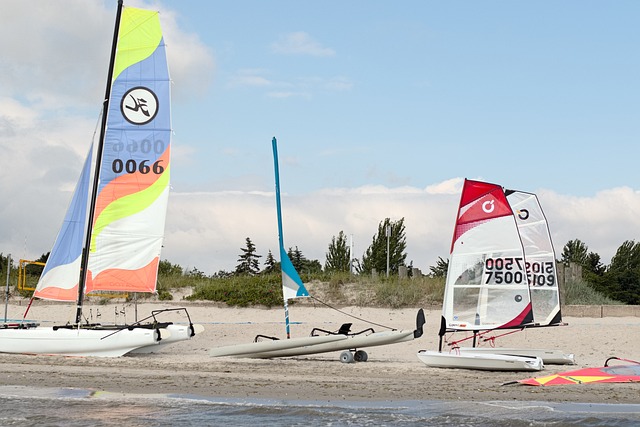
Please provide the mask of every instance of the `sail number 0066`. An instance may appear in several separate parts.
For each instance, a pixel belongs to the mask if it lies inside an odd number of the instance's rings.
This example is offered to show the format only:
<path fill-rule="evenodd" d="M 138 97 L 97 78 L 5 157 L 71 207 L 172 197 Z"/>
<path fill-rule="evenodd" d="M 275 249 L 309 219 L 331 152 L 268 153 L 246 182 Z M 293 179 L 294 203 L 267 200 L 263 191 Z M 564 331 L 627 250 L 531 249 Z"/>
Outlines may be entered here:
<path fill-rule="evenodd" d="M 555 277 L 553 273 L 553 262 L 526 262 L 521 258 L 516 258 L 508 257 L 506 258 L 487 258 L 485 261 L 485 272 L 486 278 L 485 283 L 492 281 L 496 284 L 506 284 L 522 282 L 524 277 L 522 272 L 524 264 L 526 271 L 527 282 L 532 286 L 555 286 Z"/>
<path fill-rule="evenodd" d="M 155 161 L 152 165 L 149 165 L 150 160 L 146 159 L 139 162 L 133 159 L 125 160 L 116 157 L 112 163 L 112 171 L 117 174 L 124 172 L 131 174 L 138 172 L 142 174 L 147 174 L 151 172 L 158 175 L 163 173 L 165 169 L 160 160 Z M 124 142 L 120 142 L 114 143 L 112 147 L 114 152 L 120 152 L 126 149 L 129 153 L 140 152 L 146 154 L 152 151 L 158 155 L 162 154 L 165 150 L 165 143 L 161 140 L 153 140 L 145 139 L 139 142 L 131 139 L 125 147 Z"/>
<path fill-rule="evenodd" d="M 113 172 L 117 174 L 125 171 L 130 174 L 138 172 L 142 174 L 147 174 L 151 172 L 158 175 L 163 173 L 165 169 L 161 164 L 162 160 L 158 160 L 151 166 L 148 165 L 149 160 L 143 160 L 138 164 L 134 159 L 130 159 L 125 162 L 121 159 L 115 159 L 112 164 L 112 168 Z"/>

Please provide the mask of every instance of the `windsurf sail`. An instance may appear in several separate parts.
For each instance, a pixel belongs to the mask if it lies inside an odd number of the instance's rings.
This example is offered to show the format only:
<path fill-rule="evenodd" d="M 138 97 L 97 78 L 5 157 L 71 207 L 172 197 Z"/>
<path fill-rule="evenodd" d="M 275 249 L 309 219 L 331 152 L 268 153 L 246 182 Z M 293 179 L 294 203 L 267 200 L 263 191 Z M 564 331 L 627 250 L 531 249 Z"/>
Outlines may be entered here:
<path fill-rule="evenodd" d="M 555 254 L 547 221 L 536 194 L 519 191 L 506 190 L 507 199 L 514 212 L 521 240 L 524 248 L 527 278 L 530 288 L 531 301 L 533 310 L 533 322 L 538 326 L 558 325 L 562 323 L 560 300 Z"/>
<path fill-rule="evenodd" d="M 77 298 L 81 308 L 83 294 L 98 290 L 136 292 L 155 292 L 157 271 L 163 238 L 169 190 L 171 124 L 170 119 L 170 83 L 164 41 L 157 12 L 122 6 L 121 0 L 119 5 L 100 136 L 92 188 L 89 188 L 89 168 L 86 163 L 65 221 L 37 287 L 34 297 L 69 301 Z"/>
<path fill-rule="evenodd" d="M 572 384 L 599 383 L 615 383 L 640 382 L 640 363 L 630 360 L 615 358 L 609 358 L 603 367 L 587 368 L 569 371 L 542 377 L 532 378 L 506 383 L 511 384 L 518 383 L 526 385 L 539 386 L 565 385 Z M 608 362 L 613 359 L 621 360 L 632 363 L 627 365 L 608 366 Z"/>
<path fill-rule="evenodd" d="M 524 250 L 513 213 L 502 187 L 494 184 L 470 180 L 465 180 L 463 187 L 453 236 L 442 311 L 442 325 L 440 335 L 444 335 L 443 329 L 457 331 L 463 330 L 472 331 L 492 330 L 502 328 L 516 328 L 531 323 L 533 315 L 527 279 Z"/>
<path fill-rule="evenodd" d="M 291 261 L 285 249 L 283 237 L 279 175 L 277 140 L 273 137 L 272 142 L 272 146 L 274 161 L 275 183 L 276 203 L 279 245 L 282 279 L 282 285 L 285 313 L 286 333 L 288 339 L 290 336 L 290 326 L 288 310 L 288 300 L 292 298 L 303 297 L 308 297 L 309 294 L 292 262 Z"/>

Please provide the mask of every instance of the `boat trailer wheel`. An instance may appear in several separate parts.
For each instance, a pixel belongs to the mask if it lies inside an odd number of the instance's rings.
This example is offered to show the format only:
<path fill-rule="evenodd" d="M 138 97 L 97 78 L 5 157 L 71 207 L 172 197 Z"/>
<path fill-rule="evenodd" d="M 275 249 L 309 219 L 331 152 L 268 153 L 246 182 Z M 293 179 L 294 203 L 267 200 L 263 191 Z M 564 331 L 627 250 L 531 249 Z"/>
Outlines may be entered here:
<path fill-rule="evenodd" d="M 368 354 L 363 350 L 359 350 L 355 352 L 354 356 L 354 360 L 357 362 L 366 362 L 368 359 Z"/>
<path fill-rule="evenodd" d="M 349 351 L 345 351 L 341 353 L 340 357 L 340 361 L 343 363 L 353 363 L 355 362 L 353 353 L 352 353 Z"/>

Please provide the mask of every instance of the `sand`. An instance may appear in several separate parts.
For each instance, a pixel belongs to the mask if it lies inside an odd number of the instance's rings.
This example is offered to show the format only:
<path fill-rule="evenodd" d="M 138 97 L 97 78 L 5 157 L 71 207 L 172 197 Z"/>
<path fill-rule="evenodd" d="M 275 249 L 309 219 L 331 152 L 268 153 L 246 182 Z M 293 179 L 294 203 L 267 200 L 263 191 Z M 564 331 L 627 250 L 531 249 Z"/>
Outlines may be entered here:
<path fill-rule="evenodd" d="M 91 358 L 0 354 L 0 385 L 19 385 L 45 387 L 74 387 L 128 394 L 190 394 L 210 397 L 286 399 L 328 401 L 415 400 L 536 401 L 602 403 L 640 403 L 640 383 L 614 384 L 586 384 L 550 387 L 536 387 L 520 385 L 501 385 L 506 382 L 586 367 L 602 366 L 609 356 L 640 360 L 640 317 L 566 318 L 567 326 L 522 331 L 500 339 L 499 344 L 504 347 L 552 348 L 575 354 L 576 366 L 548 365 L 539 373 L 507 372 L 503 373 L 427 367 L 415 356 L 420 349 L 437 349 L 440 307 L 424 308 L 428 318 L 424 336 L 412 341 L 366 349 L 370 360 L 362 363 L 343 364 L 339 360 L 339 352 L 270 360 L 214 358 L 207 352 L 214 347 L 251 342 L 256 334 L 284 337 L 284 313 L 282 309 L 228 308 L 209 304 L 176 302 L 138 304 L 138 318 L 146 317 L 150 311 L 165 308 L 186 307 L 194 323 L 202 324 L 206 330 L 190 340 L 168 346 L 158 353 L 117 358 Z M 343 322 L 351 322 L 353 332 L 372 326 L 359 318 L 397 329 L 414 329 L 417 309 L 393 309 L 350 307 L 341 308 L 344 314 L 320 305 L 290 305 L 292 336 L 307 336 L 313 327 L 336 331 Z M 134 306 L 120 304 L 90 305 L 84 311 L 104 323 L 118 320 L 134 321 Z M 42 319 L 63 322 L 73 315 L 73 309 L 67 306 L 37 302 L 27 317 L 50 325 Z M 9 318 L 20 318 L 24 310 L 24 302 L 9 305 Z M 172 313 L 163 318 L 177 322 L 186 322 L 185 315 Z"/>

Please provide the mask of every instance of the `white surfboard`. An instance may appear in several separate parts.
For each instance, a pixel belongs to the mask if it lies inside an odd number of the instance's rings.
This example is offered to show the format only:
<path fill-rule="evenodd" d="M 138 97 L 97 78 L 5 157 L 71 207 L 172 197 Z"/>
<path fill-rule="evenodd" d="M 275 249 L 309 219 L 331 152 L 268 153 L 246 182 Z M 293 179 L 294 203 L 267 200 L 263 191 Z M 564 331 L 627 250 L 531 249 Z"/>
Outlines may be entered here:
<path fill-rule="evenodd" d="M 430 367 L 439 368 L 462 369 L 497 371 L 539 371 L 544 368 L 544 364 L 541 358 L 537 357 L 526 357 L 510 355 L 486 353 L 452 353 L 435 351 L 421 350 L 417 353 L 418 359 Z"/>

